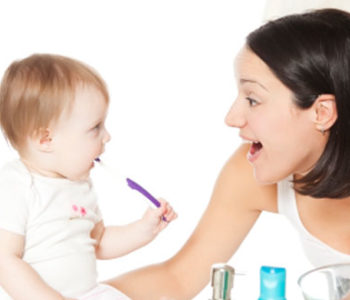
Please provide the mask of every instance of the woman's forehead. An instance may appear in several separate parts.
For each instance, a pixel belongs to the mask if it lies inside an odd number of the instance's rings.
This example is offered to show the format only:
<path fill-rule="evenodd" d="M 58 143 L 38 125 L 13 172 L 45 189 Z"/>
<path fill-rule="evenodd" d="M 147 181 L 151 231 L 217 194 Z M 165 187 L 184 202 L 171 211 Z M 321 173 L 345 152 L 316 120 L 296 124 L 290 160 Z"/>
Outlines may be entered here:
<path fill-rule="evenodd" d="M 271 90 L 272 87 L 282 85 L 282 83 L 275 75 L 272 71 L 263 60 L 258 57 L 253 51 L 246 47 L 243 47 L 237 55 L 235 59 L 234 68 L 235 76 L 237 83 L 241 85 L 247 83 L 251 83 L 256 84 L 266 90 Z"/>

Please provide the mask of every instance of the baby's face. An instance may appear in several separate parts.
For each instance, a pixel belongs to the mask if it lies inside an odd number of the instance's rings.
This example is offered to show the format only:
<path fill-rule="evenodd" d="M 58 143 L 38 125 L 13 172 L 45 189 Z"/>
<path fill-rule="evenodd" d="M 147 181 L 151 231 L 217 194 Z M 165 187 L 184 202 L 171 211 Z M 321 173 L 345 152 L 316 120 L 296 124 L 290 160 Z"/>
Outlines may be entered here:
<path fill-rule="evenodd" d="M 93 167 L 95 158 L 99 157 L 104 151 L 105 144 L 110 140 L 110 136 L 105 127 L 105 121 L 107 113 L 108 105 L 104 97 L 96 88 L 89 86 L 81 86 L 76 90 L 75 99 L 70 112 L 63 113 L 52 132 L 52 142 L 53 150 L 52 154 L 54 159 L 55 172 L 57 176 L 73 180 L 83 180 L 89 177 L 90 171 Z"/>

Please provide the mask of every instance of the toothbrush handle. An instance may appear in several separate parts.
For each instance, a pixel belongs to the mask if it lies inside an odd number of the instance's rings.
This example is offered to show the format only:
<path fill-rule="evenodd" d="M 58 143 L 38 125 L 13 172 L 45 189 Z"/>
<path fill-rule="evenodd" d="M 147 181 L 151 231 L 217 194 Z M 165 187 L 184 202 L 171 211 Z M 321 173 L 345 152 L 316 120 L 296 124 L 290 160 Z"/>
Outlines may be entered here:
<path fill-rule="evenodd" d="M 130 180 L 132 179 L 127 178 L 128 185 L 133 189 L 137 190 L 138 191 L 151 201 L 156 207 L 160 207 L 160 202 L 146 190 L 141 186 L 134 181 Z"/>
<path fill-rule="evenodd" d="M 155 198 L 147 191 L 140 185 L 134 181 L 129 178 L 126 179 L 126 180 L 129 186 L 130 187 L 135 190 L 136 190 L 146 197 L 149 200 L 156 206 L 158 207 L 160 206 L 160 202 Z"/>
<path fill-rule="evenodd" d="M 152 202 L 156 207 L 160 207 L 161 205 L 159 201 L 146 190 L 144 188 L 134 181 L 128 178 L 126 180 L 128 184 L 129 187 L 138 191 L 139 192 Z M 163 216 L 162 215 L 162 220 L 166 222 L 167 222 L 166 218 Z"/>

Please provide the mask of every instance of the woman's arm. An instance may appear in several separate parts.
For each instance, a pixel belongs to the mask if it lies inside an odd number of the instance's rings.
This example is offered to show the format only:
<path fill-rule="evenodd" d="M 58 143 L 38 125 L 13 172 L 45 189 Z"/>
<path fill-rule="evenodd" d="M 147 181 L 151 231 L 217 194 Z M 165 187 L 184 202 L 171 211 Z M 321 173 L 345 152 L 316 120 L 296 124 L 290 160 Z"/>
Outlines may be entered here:
<path fill-rule="evenodd" d="M 36 299 L 38 300 L 42 299 L 49 300 L 65 300 L 65 298 L 46 284 L 44 282 L 36 272 L 27 263 L 22 260 L 24 245 L 24 237 L 21 235 L 15 234 L 5 230 L 0 230 L 0 284 L 13 299 L 20 300 Z"/>
<path fill-rule="evenodd" d="M 216 183 L 211 200 L 197 227 L 182 249 L 172 258 L 162 263 L 133 271 L 108 282 L 122 291 L 134 300 L 156 300 L 165 299 L 177 300 L 192 299 L 208 282 L 212 264 L 227 261 L 233 255 L 252 227 L 262 210 L 276 211 L 276 189 L 274 185 L 268 186 L 260 186 L 255 181 L 252 168 L 246 160 L 247 146 L 243 145 L 228 161 L 221 172 Z"/>

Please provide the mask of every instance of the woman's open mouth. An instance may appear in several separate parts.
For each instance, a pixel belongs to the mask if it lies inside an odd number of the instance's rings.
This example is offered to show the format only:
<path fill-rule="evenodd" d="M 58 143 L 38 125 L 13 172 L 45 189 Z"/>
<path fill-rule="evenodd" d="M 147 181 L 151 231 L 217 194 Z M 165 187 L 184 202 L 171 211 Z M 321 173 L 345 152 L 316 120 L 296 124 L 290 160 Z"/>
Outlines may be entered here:
<path fill-rule="evenodd" d="M 247 158 L 250 162 L 254 162 L 258 157 L 262 150 L 263 146 L 260 142 L 256 141 L 252 142 L 251 146 L 247 154 Z"/>

